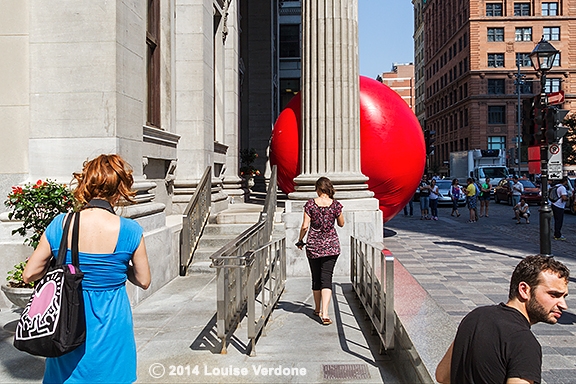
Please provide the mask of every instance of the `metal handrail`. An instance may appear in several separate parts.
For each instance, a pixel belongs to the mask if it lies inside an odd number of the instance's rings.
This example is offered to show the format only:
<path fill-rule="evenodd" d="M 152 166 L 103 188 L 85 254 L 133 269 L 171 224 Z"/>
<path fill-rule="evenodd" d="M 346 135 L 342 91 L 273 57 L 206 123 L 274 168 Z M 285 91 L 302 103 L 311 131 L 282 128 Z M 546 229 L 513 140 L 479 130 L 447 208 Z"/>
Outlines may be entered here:
<path fill-rule="evenodd" d="M 380 338 L 383 350 L 389 350 L 394 349 L 394 334 L 395 324 L 394 301 L 394 257 L 390 251 L 367 243 L 351 236 L 351 282 L 356 293 L 363 305 L 370 319 Z"/>
<path fill-rule="evenodd" d="M 183 214 L 183 225 L 180 238 L 180 276 L 185 276 L 187 271 L 188 266 L 192 260 L 194 252 L 197 246 L 203 230 L 208 221 L 211 205 L 211 166 L 208 166 L 205 171 L 196 189 Z"/>
<path fill-rule="evenodd" d="M 256 338 L 261 331 L 273 308 L 284 288 L 286 278 L 285 243 L 285 238 L 271 242 L 273 230 L 277 199 L 276 166 L 273 166 L 265 203 L 258 222 L 243 232 L 236 238 L 225 245 L 211 256 L 211 267 L 217 268 L 217 333 L 222 342 L 221 354 L 227 353 L 227 340 L 233 333 L 244 316 L 248 315 L 248 336 L 251 341 L 250 354 L 254 355 Z M 262 308 L 259 318 L 255 318 L 256 299 Z M 265 301 L 264 297 L 268 291 L 269 295 Z"/>

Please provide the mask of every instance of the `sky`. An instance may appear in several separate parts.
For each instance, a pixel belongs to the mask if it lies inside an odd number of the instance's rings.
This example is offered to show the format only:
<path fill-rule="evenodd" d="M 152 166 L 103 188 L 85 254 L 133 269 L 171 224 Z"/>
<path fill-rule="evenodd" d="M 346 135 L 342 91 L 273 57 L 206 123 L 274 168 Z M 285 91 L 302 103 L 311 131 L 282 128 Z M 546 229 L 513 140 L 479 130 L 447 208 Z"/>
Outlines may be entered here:
<path fill-rule="evenodd" d="M 411 0 L 359 0 L 359 54 L 360 74 L 367 77 L 374 78 L 381 73 L 391 71 L 393 63 L 410 63 L 414 61 L 413 42 L 413 6 Z"/>

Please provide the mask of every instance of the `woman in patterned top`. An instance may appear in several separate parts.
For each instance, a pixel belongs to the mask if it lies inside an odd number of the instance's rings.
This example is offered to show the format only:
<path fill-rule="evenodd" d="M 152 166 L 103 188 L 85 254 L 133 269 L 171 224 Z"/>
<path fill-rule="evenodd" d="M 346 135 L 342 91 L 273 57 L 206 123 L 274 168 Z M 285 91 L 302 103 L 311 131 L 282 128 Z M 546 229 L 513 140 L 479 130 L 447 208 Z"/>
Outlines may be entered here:
<path fill-rule="evenodd" d="M 304 216 L 297 245 L 300 250 L 304 246 L 303 239 L 308 231 L 306 250 L 312 276 L 312 287 L 315 306 L 314 314 L 321 318 L 322 324 L 327 325 L 333 323 L 327 314 L 332 291 L 332 277 L 335 264 L 340 252 L 340 245 L 337 232 L 334 226 L 335 221 L 342 228 L 344 224 L 344 218 L 341 204 L 333 198 L 335 192 L 331 181 L 325 177 L 321 177 L 316 182 L 315 186 L 318 197 L 308 200 L 304 207 Z"/>

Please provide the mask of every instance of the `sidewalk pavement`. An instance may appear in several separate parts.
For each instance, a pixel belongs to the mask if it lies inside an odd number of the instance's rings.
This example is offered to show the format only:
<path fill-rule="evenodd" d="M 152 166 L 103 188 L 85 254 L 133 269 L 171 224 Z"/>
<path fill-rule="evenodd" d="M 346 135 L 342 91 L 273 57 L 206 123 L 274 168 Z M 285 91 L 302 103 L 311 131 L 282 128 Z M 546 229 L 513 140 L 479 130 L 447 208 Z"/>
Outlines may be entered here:
<path fill-rule="evenodd" d="M 405 217 L 400 214 L 385 225 L 385 245 L 448 314 L 456 325 L 471 310 L 478 306 L 494 304 L 507 301 L 510 277 L 515 266 L 523 257 L 539 253 L 538 207 L 531 207 L 533 212 L 531 224 L 516 225 L 509 206 L 492 204 L 489 218 L 481 218 L 477 223 L 467 223 L 467 210 L 462 209 L 460 218 L 449 217 L 450 209 L 440 209 L 440 221 L 419 220 L 419 216 Z M 550 384 L 576 383 L 576 300 L 573 295 L 576 290 L 576 216 L 566 214 L 563 231 L 568 240 L 564 242 L 552 241 L 552 251 L 556 258 L 566 264 L 570 268 L 572 276 L 569 283 L 568 309 L 556 325 L 538 323 L 531 328 L 542 346 L 543 356 L 543 380 Z"/>
<path fill-rule="evenodd" d="M 191 382 L 214 383 L 316 383 L 338 381 L 365 383 L 403 383 L 394 364 L 387 355 L 378 355 L 378 337 L 370 334 L 370 325 L 354 293 L 348 277 L 335 277 L 330 316 L 334 324 L 324 327 L 313 313 L 313 302 L 310 277 L 289 278 L 282 296 L 255 348 L 256 356 L 250 357 L 245 353 L 248 342 L 245 324 L 241 324 L 230 341 L 227 355 L 220 354 L 220 342 L 216 334 L 216 293 L 215 274 L 197 273 L 190 276 L 177 278 L 133 309 L 138 356 L 138 383 L 186 383 Z M 11 311 L 1 311 L 0 322 L 4 329 L 0 331 L 0 352 L 2 363 L 0 367 L 0 383 L 32 383 L 41 381 L 44 367 L 43 359 L 15 350 L 11 345 L 13 328 L 19 314 Z"/>
<path fill-rule="evenodd" d="M 372 334 L 347 277 L 335 277 L 332 317 L 334 324 L 323 327 L 312 314 L 313 308 L 309 278 L 288 278 L 285 291 L 265 330 L 256 345 L 256 357 L 246 356 L 247 337 L 245 324 L 241 325 L 230 342 L 227 356 L 219 353 L 219 341 L 216 336 L 216 287 L 213 274 L 198 274 L 176 279 L 134 308 L 135 332 L 138 350 L 138 382 L 148 383 L 197 382 L 295 382 L 317 382 L 402 383 L 401 377 L 396 371 L 396 364 L 384 355 L 378 355 L 377 339 Z M 506 206 L 494 206 L 489 216 L 469 225 L 463 215 L 459 218 L 448 217 L 449 210 L 440 209 L 440 221 L 421 221 L 416 217 L 397 217 L 385 225 L 385 245 L 449 315 L 455 333 L 457 324 L 465 314 L 477 306 L 506 301 L 510 276 L 515 265 L 524 257 L 538 252 L 538 224 L 516 225 L 510 220 L 511 210 Z M 532 328 L 543 347 L 543 380 L 549 384 L 576 383 L 576 301 L 573 294 L 567 300 L 569 309 L 556 325 L 538 324 Z M 11 331 L 19 314 L 3 309 L 0 316 L 0 383 L 30 383 L 42 381 L 43 360 L 15 350 L 11 345 Z M 576 274 L 576 261 L 573 250 L 576 243 L 576 216 L 567 215 L 564 230 L 569 241 L 553 243 L 553 253 Z M 572 276 L 569 288 L 574 294 L 576 279 Z"/>

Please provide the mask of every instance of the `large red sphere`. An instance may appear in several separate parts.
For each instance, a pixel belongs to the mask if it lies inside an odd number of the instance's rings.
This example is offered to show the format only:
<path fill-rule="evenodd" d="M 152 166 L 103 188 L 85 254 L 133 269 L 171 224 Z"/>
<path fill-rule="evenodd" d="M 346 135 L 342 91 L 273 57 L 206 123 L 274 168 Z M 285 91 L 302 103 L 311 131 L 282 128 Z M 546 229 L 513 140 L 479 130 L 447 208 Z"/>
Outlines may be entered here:
<path fill-rule="evenodd" d="M 360 76 L 360 107 L 361 171 L 369 178 L 368 185 L 378 199 L 385 223 L 394 217 L 406 204 L 411 198 L 418 185 L 425 167 L 425 145 L 421 127 L 412 111 L 401 97 L 387 86 L 377 81 Z M 285 193 L 293 192 L 295 184 L 293 180 L 299 173 L 299 133 L 301 129 L 301 117 L 300 111 L 301 99 L 298 94 L 290 102 L 280 115 L 274 126 L 271 143 L 270 158 L 271 164 L 278 166 L 278 184 Z"/>

